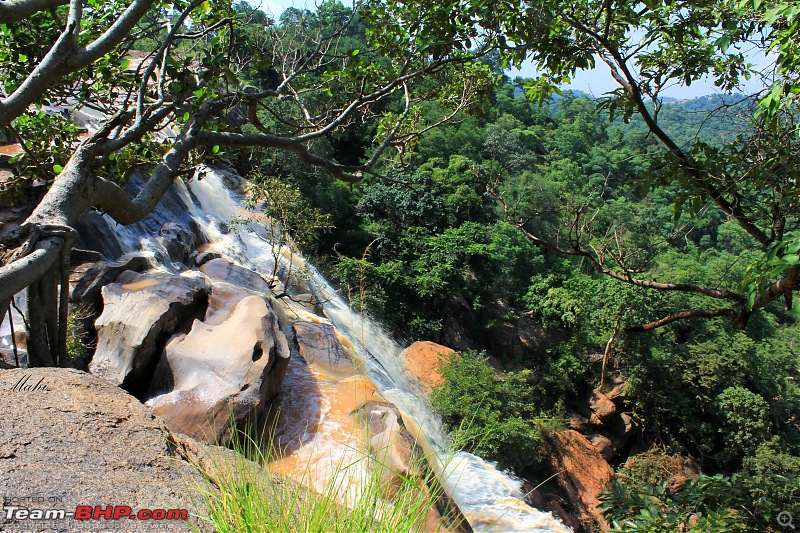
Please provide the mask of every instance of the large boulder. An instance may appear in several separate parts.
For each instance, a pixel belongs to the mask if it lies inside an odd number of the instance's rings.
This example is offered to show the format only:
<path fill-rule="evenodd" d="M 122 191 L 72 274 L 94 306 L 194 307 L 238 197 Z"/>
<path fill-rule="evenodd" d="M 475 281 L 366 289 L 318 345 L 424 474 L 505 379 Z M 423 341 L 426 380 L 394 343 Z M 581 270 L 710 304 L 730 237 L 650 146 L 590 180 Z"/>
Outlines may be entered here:
<path fill-rule="evenodd" d="M 306 321 L 302 320 L 293 322 L 292 325 L 297 343 L 298 351 L 305 361 L 309 363 L 315 363 L 322 368 L 335 375 L 352 375 L 356 374 L 355 368 L 336 333 L 335 329 L 331 323 L 321 319 L 317 321 Z"/>
<path fill-rule="evenodd" d="M 446 360 L 455 350 L 430 341 L 420 341 L 412 344 L 401 353 L 401 357 L 407 370 L 420 385 L 426 393 L 430 393 L 433 388 L 443 383 L 443 378 L 439 369 L 442 362 Z"/>
<path fill-rule="evenodd" d="M 167 222 L 162 225 L 159 232 L 158 243 L 165 249 L 170 260 L 174 262 L 187 263 L 187 260 L 194 247 L 196 236 L 190 229 L 183 225 L 175 222 Z"/>
<path fill-rule="evenodd" d="M 249 291 L 261 293 L 269 293 L 270 289 L 269 284 L 257 273 L 251 270 L 232 263 L 226 259 L 222 258 L 216 258 L 208 261 L 199 268 L 206 276 L 215 281 L 221 281 Z"/>
<path fill-rule="evenodd" d="M 186 509 L 193 525 L 203 531 L 210 529 L 192 517 L 204 510 L 195 506 L 202 501 L 201 491 L 214 491 L 191 465 L 177 455 L 169 432 L 162 421 L 152 415 L 149 409 L 123 390 L 101 379 L 77 370 L 52 368 L 0 370 L 0 410 L 3 414 L 3 423 L 0 427 L 0 493 L 4 498 L 4 505 L 74 511 L 78 505 L 103 506 L 129 506 L 132 510 L 151 509 Z M 68 519 L 54 521 L 16 522 L 0 514 L 0 531 L 83 531 L 88 522 Z M 193 531 L 189 524 L 179 520 L 164 520 L 161 527 L 177 533 Z"/>
<path fill-rule="evenodd" d="M 257 422 L 266 404 L 278 394 L 288 363 L 290 352 L 286 338 L 281 328 L 282 316 L 273 300 L 250 294 L 232 287 L 213 285 L 207 310 L 203 321 L 195 319 L 188 333 L 176 335 L 168 343 L 156 368 L 153 382 L 152 397 L 147 403 L 157 415 L 162 416 L 171 430 L 190 435 L 200 440 L 214 444 L 225 444 L 229 441 L 233 422 L 242 427 L 251 422 Z"/>
<path fill-rule="evenodd" d="M 156 274 L 132 274 L 120 277 L 119 282 L 106 285 L 102 290 L 104 306 L 102 315 L 95 322 L 98 338 L 96 351 L 89 367 L 90 372 L 120 386 L 137 388 L 149 378 L 160 343 L 173 333 L 184 320 L 195 312 L 207 292 L 207 284 L 203 278 L 176 275 Z"/>
<path fill-rule="evenodd" d="M 372 401 L 354 413 L 359 421 L 367 428 L 369 436 L 369 448 L 376 458 L 376 466 L 379 470 L 378 476 L 390 487 L 400 486 L 403 478 L 407 478 L 411 474 L 409 470 L 413 463 L 414 439 L 405 428 L 403 420 L 397 407 L 391 403 Z"/>
<path fill-rule="evenodd" d="M 547 350 L 565 340 L 566 338 L 563 332 L 553 329 L 547 329 L 542 326 L 541 322 L 530 317 L 522 317 L 515 322 L 509 321 L 498 321 L 492 329 L 491 342 L 491 352 L 495 353 L 522 356 L 531 361 L 544 361 Z"/>
<path fill-rule="evenodd" d="M 85 263 L 78 266 L 71 272 L 70 281 L 73 286 L 70 295 L 70 302 L 87 311 L 99 313 L 102 308 L 102 287 L 116 281 L 119 275 L 126 271 L 141 272 L 148 269 L 152 266 L 148 257 L 140 253 L 127 254 L 112 262 Z"/>
<path fill-rule="evenodd" d="M 606 395 L 599 391 L 595 391 L 590 401 L 590 406 L 592 413 L 590 419 L 590 423 L 594 425 L 601 426 L 608 424 L 613 419 L 616 412 L 616 406 L 613 401 L 609 399 Z"/>
<path fill-rule="evenodd" d="M 606 531 L 610 528 L 599 510 L 599 495 L 614 477 L 614 470 L 589 441 L 581 434 L 573 430 L 565 430 L 548 435 L 547 439 L 550 452 L 547 456 L 552 470 L 560 473 L 557 477 L 559 484 L 575 508 L 577 517 L 591 530 L 596 526 L 602 531 Z"/>

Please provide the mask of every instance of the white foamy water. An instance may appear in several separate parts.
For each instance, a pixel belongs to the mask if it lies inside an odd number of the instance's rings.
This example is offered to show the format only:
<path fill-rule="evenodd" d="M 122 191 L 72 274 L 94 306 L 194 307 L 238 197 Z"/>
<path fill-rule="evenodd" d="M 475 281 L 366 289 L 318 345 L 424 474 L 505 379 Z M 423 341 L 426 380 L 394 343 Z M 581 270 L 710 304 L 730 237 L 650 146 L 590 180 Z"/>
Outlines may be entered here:
<path fill-rule="evenodd" d="M 276 270 L 283 279 L 291 269 L 304 271 L 308 288 L 323 305 L 324 311 L 336 328 L 354 345 L 356 352 L 365 362 L 366 374 L 384 398 L 396 405 L 402 414 L 406 425 L 419 441 L 448 494 L 458 506 L 476 532 L 568 533 L 572 531 L 549 513 L 538 510 L 525 503 L 521 480 L 497 469 L 495 465 L 467 452 L 449 453 L 447 436 L 440 420 L 432 411 L 415 385 L 409 382 L 400 355 L 402 348 L 378 325 L 353 311 L 327 281 L 313 266 L 294 255 L 291 266 L 285 255 L 276 252 L 263 226 L 255 222 L 236 231 L 226 231 L 227 222 L 244 214 L 239 193 L 230 191 L 220 173 L 206 169 L 186 186 L 179 181 L 154 215 L 141 223 L 126 227 L 116 226 L 106 221 L 118 236 L 118 246 L 124 251 L 146 248 L 160 258 L 160 250 L 147 236 L 157 235 L 160 224 L 166 221 L 195 221 L 217 250 L 230 259 L 270 279 Z M 348 459 L 339 456 L 330 458 L 334 462 Z M 164 265 L 169 270 L 174 265 Z M 319 443 L 325 450 L 327 444 Z"/>

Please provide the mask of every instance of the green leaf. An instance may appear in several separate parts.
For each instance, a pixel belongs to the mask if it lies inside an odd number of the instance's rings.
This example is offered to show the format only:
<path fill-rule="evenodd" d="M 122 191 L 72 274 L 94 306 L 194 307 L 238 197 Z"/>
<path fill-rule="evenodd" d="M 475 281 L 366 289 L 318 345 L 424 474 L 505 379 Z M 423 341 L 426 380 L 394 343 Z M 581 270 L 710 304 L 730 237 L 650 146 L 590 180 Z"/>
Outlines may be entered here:
<path fill-rule="evenodd" d="M 184 121 L 188 121 L 190 117 L 190 113 L 188 111 L 184 113 L 183 118 Z"/>
<path fill-rule="evenodd" d="M 212 149 L 212 151 L 215 155 L 216 154 L 220 151 L 220 146 L 218 145 L 214 145 Z"/>
<path fill-rule="evenodd" d="M 58 174 L 59 174 L 63 171 L 63 167 L 62 166 L 58 164 L 54 164 L 53 167 L 54 172 Z"/>

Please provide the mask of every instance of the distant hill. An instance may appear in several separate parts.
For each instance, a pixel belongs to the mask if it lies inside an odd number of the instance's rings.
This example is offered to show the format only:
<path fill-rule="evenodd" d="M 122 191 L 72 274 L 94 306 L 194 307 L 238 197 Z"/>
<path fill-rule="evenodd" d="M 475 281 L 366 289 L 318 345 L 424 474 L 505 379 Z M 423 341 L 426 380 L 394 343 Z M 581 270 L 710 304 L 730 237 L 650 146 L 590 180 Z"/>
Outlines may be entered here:
<path fill-rule="evenodd" d="M 658 124 L 682 147 L 699 140 L 713 146 L 719 146 L 732 140 L 739 135 L 746 134 L 750 127 L 753 99 L 743 94 L 713 94 L 690 99 L 665 99 L 657 115 Z M 619 119 L 614 122 L 625 131 L 633 130 L 647 132 L 647 127 L 638 115 L 631 118 L 630 124 L 625 124 Z"/>

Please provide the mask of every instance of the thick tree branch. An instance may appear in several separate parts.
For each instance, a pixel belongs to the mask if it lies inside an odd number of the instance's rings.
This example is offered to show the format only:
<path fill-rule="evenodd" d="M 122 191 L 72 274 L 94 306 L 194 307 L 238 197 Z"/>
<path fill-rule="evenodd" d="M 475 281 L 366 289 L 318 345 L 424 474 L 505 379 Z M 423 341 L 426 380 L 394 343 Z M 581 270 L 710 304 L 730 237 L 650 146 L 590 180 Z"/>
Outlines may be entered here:
<path fill-rule="evenodd" d="M 127 225 L 140 221 L 153 211 L 173 182 L 175 176 L 180 170 L 181 165 L 185 162 L 191 150 L 196 146 L 197 142 L 190 133 L 177 141 L 156 167 L 147 183 L 134 199 L 130 199 L 128 195 L 124 189 L 111 181 L 101 178 L 95 178 L 96 182 L 90 204 L 97 206 L 119 223 Z"/>
<path fill-rule="evenodd" d="M 643 325 L 626 328 L 626 331 L 637 332 L 649 331 L 666 325 L 676 321 L 697 317 L 708 318 L 712 318 L 725 316 L 737 319 L 739 315 L 736 310 L 724 308 L 722 309 L 704 310 L 706 309 L 683 311 Z"/>
<path fill-rule="evenodd" d="M 296 137 L 285 137 L 269 134 L 244 134 L 221 132 L 199 132 L 196 137 L 198 143 L 208 145 L 239 146 L 237 147 L 257 146 L 280 149 L 291 152 L 298 156 L 300 160 L 308 164 L 325 170 L 338 180 L 348 183 L 359 183 L 362 179 L 361 175 L 348 173 L 349 171 L 362 169 L 362 167 L 355 167 L 348 165 L 342 165 L 321 157 L 312 154 L 300 138 Z"/>
<path fill-rule="evenodd" d="M 11 24 L 25 19 L 38 12 L 58 7 L 69 3 L 69 0 L 4 0 L 0 2 L 0 24 Z"/>
<path fill-rule="evenodd" d="M 21 114 L 34 102 L 56 81 L 63 76 L 81 69 L 90 64 L 109 52 L 121 42 L 151 7 L 155 0 L 134 0 L 128 8 L 118 18 L 113 25 L 96 40 L 83 48 L 76 48 L 77 37 L 80 27 L 82 0 L 72 0 L 69 18 L 66 28 L 47 54 L 15 91 L 5 99 L 0 99 L 0 128 L 5 127 Z"/>
<path fill-rule="evenodd" d="M 756 298 L 751 309 L 751 312 L 764 307 L 771 302 L 782 297 L 786 297 L 786 302 L 787 310 L 791 308 L 791 291 L 800 289 L 800 285 L 798 281 L 800 278 L 800 267 L 793 267 L 788 272 L 785 277 L 767 287 L 767 289 L 760 293 Z"/>

